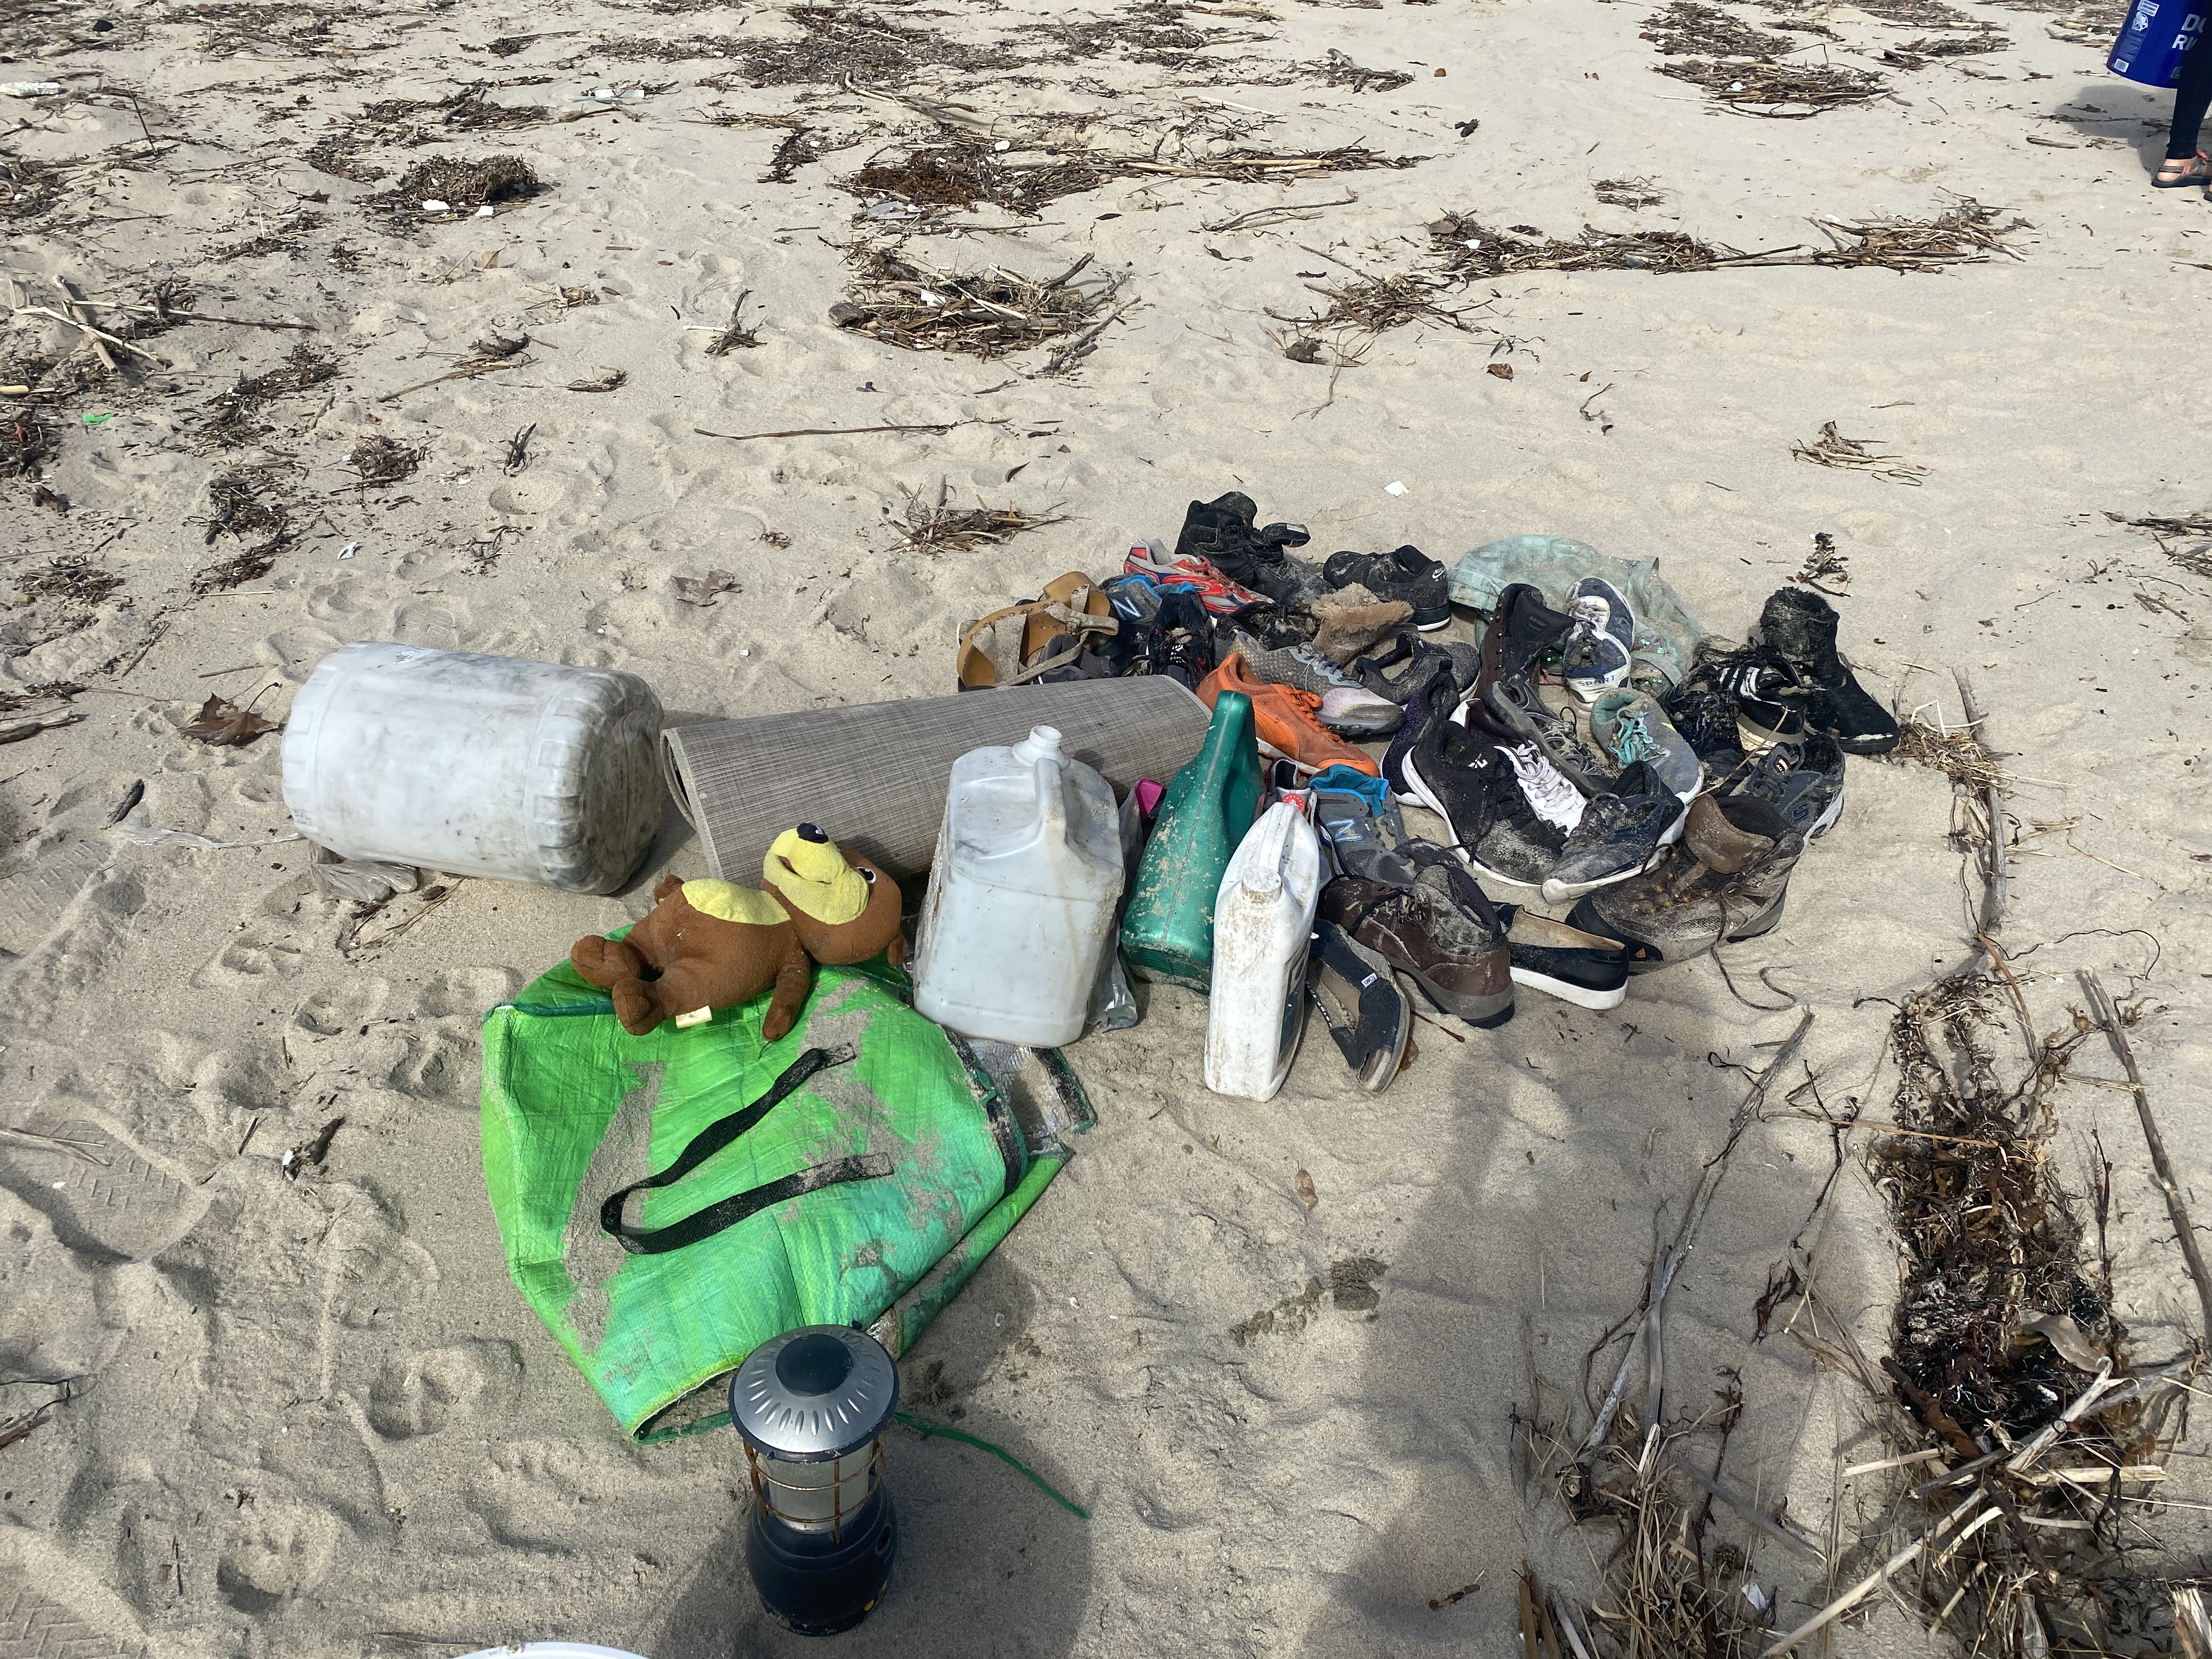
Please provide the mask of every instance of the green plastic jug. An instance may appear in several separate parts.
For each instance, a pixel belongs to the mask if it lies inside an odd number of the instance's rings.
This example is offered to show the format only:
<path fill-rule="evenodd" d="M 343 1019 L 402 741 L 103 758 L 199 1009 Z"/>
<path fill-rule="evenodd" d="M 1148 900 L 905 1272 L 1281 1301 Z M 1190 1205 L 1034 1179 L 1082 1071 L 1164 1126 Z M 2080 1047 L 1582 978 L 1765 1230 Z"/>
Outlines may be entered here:
<path fill-rule="evenodd" d="M 1250 699 L 1241 693 L 1223 691 L 1218 697 L 1203 747 L 1196 757 L 1176 773 L 1163 797 L 1152 835 L 1140 863 L 1121 933 L 1121 950 L 1131 971 L 1146 979 L 1168 981 L 1202 991 L 1210 988 L 1215 899 L 1230 860 L 1255 818 L 1261 797 L 1262 776 Z"/>

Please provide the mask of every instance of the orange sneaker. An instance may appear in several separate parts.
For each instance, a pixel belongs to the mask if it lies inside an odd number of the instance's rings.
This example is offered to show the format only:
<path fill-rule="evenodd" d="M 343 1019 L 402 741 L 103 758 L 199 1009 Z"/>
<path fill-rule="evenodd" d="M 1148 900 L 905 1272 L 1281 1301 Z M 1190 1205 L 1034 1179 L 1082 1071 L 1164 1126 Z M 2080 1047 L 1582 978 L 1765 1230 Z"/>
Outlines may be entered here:
<path fill-rule="evenodd" d="M 1210 711 L 1222 690 L 1233 690 L 1247 696 L 1252 702 L 1259 744 L 1267 754 L 1290 759 L 1297 768 L 1311 773 L 1340 763 L 1370 775 L 1381 775 L 1375 758 L 1328 732 L 1317 721 L 1321 697 L 1291 687 L 1259 681 L 1250 675 L 1241 653 L 1232 653 L 1198 686 L 1197 696 Z"/>

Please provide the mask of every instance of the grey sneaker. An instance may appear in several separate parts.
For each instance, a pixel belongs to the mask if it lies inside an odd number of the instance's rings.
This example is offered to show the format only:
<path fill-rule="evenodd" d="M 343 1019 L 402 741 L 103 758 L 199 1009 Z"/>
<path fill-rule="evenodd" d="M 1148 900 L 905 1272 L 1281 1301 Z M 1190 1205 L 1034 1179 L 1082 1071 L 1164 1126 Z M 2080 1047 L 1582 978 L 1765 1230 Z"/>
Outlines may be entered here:
<path fill-rule="evenodd" d="M 1651 872 L 1596 890 L 1581 901 L 1568 919 L 1571 926 L 1623 941 L 1633 973 L 1703 955 L 1723 941 L 1733 944 L 1773 930 L 1781 920 L 1789 877 L 1805 847 L 1805 836 L 1772 806 L 1754 798 L 1704 795 L 1692 804 L 1682 838 Z"/>
<path fill-rule="evenodd" d="M 1359 738 L 1383 737 L 1395 732 L 1404 719 L 1400 705 L 1370 689 L 1305 644 L 1269 649 L 1241 629 L 1227 629 L 1230 643 L 1219 653 L 1224 659 L 1231 651 L 1242 655 L 1253 678 L 1302 690 L 1322 699 L 1318 718 L 1324 726 L 1340 735 Z"/>
<path fill-rule="evenodd" d="M 1728 793 L 1762 800 L 1770 804 L 1809 841 L 1824 834 L 1841 817 L 1845 770 L 1844 752 L 1832 738 L 1815 734 L 1800 744 L 1776 744 L 1758 759 L 1747 776 Z"/>
<path fill-rule="evenodd" d="M 1560 773 L 1587 794 L 1595 795 L 1611 787 L 1620 768 L 1582 739 L 1572 721 L 1551 710 L 1542 702 L 1533 683 L 1524 672 L 1494 679 L 1483 695 L 1491 712 L 1504 725 L 1526 739 L 1534 742 Z"/>
<path fill-rule="evenodd" d="M 1663 848 L 1680 836 L 1688 809 L 1650 763 L 1639 759 L 1623 771 L 1613 790 L 1591 799 L 1541 888 L 1548 903 L 1564 903 L 1601 887 L 1627 880 L 1652 868 L 1663 855 Z"/>
<path fill-rule="evenodd" d="M 1641 692 L 1624 689 L 1607 691 L 1597 698 L 1589 713 L 1593 735 L 1624 769 L 1638 762 L 1647 763 L 1673 793 L 1686 801 L 1697 795 L 1703 784 L 1703 767 L 1697 751 L 1678 732 L 1656 701 Z"/>
<path fill-rule="evenodd" d="M 1562 648 L 1562 674 L 1567 684 L 1586 702 L 1595 700 L 1605 690 L 1624 684 L 1630 678 L 1634 645 L 1634 620 L 1626 599 L 1610 583 L 1596 577 L 1584 577 L 1571 590 L 1566 611 L 1573 622 Z"/>
<path fill-rule="evenodd" d="M 1411 888 L 1416 876 L 1411 863 L 1397 850 L 1407 839 L 1395 801 L 1379 815 L 1366 795 L 1354 790 L 1309 786 L 1316 827 L 1337 870 L 1342 874 L 1392 887 Z"/>

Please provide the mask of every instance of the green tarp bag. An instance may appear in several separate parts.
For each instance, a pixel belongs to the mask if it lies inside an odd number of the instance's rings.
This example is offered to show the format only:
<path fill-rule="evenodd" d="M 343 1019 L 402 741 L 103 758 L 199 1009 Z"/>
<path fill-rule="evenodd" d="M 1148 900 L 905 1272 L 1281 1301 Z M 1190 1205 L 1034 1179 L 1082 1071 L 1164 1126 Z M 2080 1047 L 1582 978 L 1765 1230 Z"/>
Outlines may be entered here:
<path fill-rule="evenodd" d="M 644 1038 L 623 1031 L 607 996 L 563 963 L 485 1016 L 482 1142 L 487 1184 L 514 1281 L 629 1433 L 649 1441 L 714 1425 L 714 1396 L 690 1398 L 775 1334 L 803 1324 L 875 1324 L 896 1355 L 975 1267 L 1058 1171 L 1059 1158 L 1030 1159 L 1006 1097 L 969 1050 L 908 1006 L 891 983 L 864 969 L 819 968 L 802 1018 L 781 1041 L 762 1042 L 767 994 L 684 1030 L 668 1022 Z"/>

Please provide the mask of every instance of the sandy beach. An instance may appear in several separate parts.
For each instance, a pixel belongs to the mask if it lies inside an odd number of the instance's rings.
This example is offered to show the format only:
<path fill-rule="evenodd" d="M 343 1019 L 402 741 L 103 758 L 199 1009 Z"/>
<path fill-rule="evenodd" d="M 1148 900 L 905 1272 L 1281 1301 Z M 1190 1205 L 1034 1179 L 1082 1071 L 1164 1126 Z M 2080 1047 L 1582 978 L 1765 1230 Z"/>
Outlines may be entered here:
<path fill-rule="evenodd" d="M 2170 99 L 2103 72 L 2116 14 L 1919 0 L 1716 9 L 1856 94 L 1832 107 L 1754 106 L 1668 73 L 1656 10 L 1607 0 L 773 7 L 580 0 L 393 7 L 79 0 L 9 11 L 0 77 L 61 90 L 0 97 L 0 233 L 13 304 L 0 392 L 0 1419 L 33 1425 L 0 1451 L 0 1656 L 426 1655 L 556 1636 L 670 1659 L 805 1650 L 762 1615 L 742 1566 L 744 1465 L 734 1435 L 632 1445 L 509 1283 L 478 1159 L 478 1022 L 585 934 L 642 915 L 659 874 L 705 870 L 673 809 L 643 872 L 611 899 L 482 880 L 440 883 L 368 917 L 319 890 L 283 805 L 279 736 L 212 747 L 183 731 L 211 694 L 279 722 L 316 662 L 346 641 L 383 640 L 632 670 L 679 720 L 948 694 L 961 623 L 1177 528 L 1187 501 L 1240 489 L 1328 550 L 1414 544 L 1448 563 L 1492 538 L 1540 531 L 1650 558 L 1710 628 L 1737 638 L 1826 535 L 1843 561 L 1843 647 L 1878 697 L 1949 730 L 1966 674 L 2007 769 L 2010 970 L 2039 1030 L 2065 1025 L 2085 967 L 2142 1014 L 2130 1036 L 2187 1194 L 2206 1172 L 2212 559 L 2180 522 L 2204 511 L 2201 352 L 2188 324 L 2212 258 L 2203 192 L 2150 191 Z M 1141 1024 L 1068 1050 L 1099 1115 L 1066 1173 L 901 1365 L 914 1407 L 1005 1447 L 1092 1513 L 1085 1524 L 974 1449 L 898 1435 L 890 1455 L 905 1534 L 892 1595 L 845 1650 L 912 1656 L 1517 1653 L 1516 1571 L 1598 1603 L 1620 1528 L 1574 1520 L 1517 1419 L 1578 1438 L 1618 1358 L 1585 1358 L 1624 1316 L 1755 1075 L 1809 1010 L 1804 1040 L 1741 1140 L 1666 1307 L 1670 1416 L 1708 1471 L 1729 1395 L 1725 1480 L 1838 1550 L 1897 1534 L 1898 1474 L 1839 1475 L 1893 1454 L 1869 1400 L 1783 1326 L 1887 1352 L 1901 1261 L 1863 1131 L 1832 1135 L 1821 1112 L 1889 1116 L 1894 1006 L 1969 961 L 1978 887 L 1948 778 L 1899 757 L 1850 761 L 1843 817 L 1800 866 L 1778 932 L 1637 981 L 1609 1014 L 1524 993 L 1509 1025 L 1474 1031 L 1425 1007 L 1415 1060 L 1385 1095 L 1361 1092 L 1316 1026 L 1283 1094 L 1260 1105 L 1202 1087 L 1203 998 L 1151 986 Z M 2075 1055 L 2046 1156 L 2085 1228 L 2103 1158 L 2114 1313 L 2138 1362 L 2180 1352 L 2197 1316 L 2118 1064 L 2100 1039 Z M 1067 283 L 1070 328 L 999 356 L 905 349 L 831 317 L 881 291 L 890 262 Z M 1797 263 L 1467 272 L 1470 225 L 1533 247 L 1673 231 L 1717 255 L 1853 246 L 1846 226 L 1934 220 L 1966 204 L 1987 245 L 1927 268 Z M 2125 1532 L 2137 1575 L 2184 1574 L 2203 1558 L 2205 1465 L 2184 1449 Z M 933 204 L 850 180 L 932 148 L 1076 170 Z M 1786 1630 L 1834 1595 L 1836 1567 L 1773 1544 L 1723 1505 L 1704 1524 L 1751 1557 Z M 1826 1635 L 1836 1653 L 1951 1651 L 1888 1592 Z M 907 533 L 939 501 L 1056 520 L 965 548 Z M 482 204 L 411 167 L 501 155 L 538 182 Z M 1829 423 L 1893 463 L 1827 467 L 1796 457 Z M 1762 1297 L 1793 1271 L 1813 1285 L 1759 1339 Z M 72 293 L 117 343 L 104 366 L 69 320 Z M 322 1164 L 293 1180 L 282 1160 L 342 1116 Z"/>

